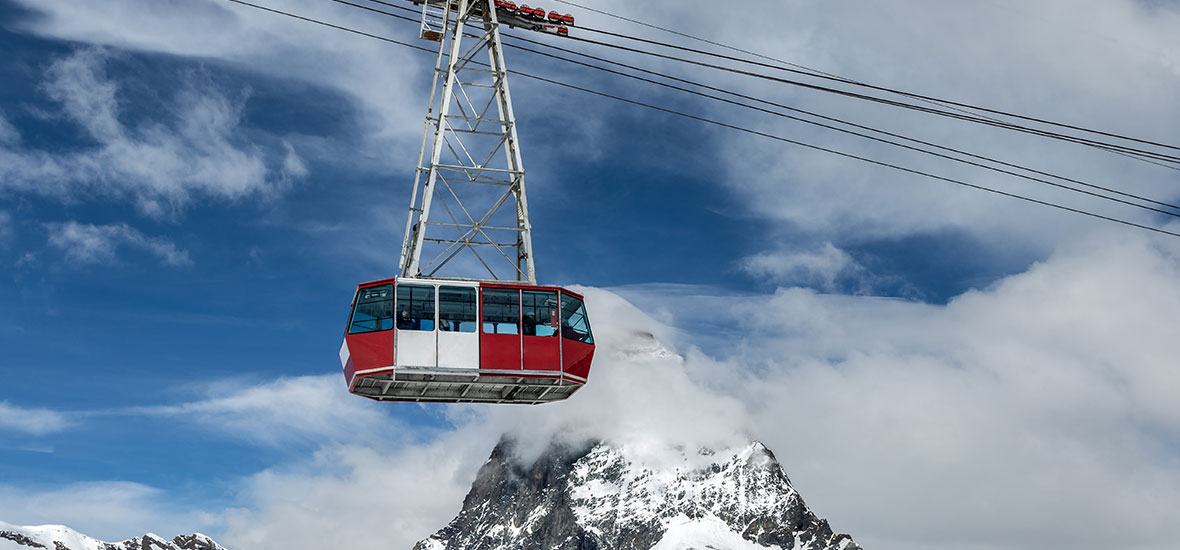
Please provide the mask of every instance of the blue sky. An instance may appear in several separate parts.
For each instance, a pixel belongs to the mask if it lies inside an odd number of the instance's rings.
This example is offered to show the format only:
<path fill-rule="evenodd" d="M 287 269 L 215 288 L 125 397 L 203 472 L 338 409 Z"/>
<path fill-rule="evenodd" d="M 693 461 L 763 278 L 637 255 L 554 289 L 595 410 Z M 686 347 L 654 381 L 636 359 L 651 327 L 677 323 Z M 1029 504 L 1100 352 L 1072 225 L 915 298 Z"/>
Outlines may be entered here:
<path fill-rule="evenodd" d="M 364 468 L 380 467 L 382 479 L 430 502 L 405 516 L 404 541 L 421 539 L 446 522 L 498 434 L 522 429 L 540 440 L 569 420 L 594 415 L 587 436 L 629 439 L 609 407 L 681 426 L 684 415 L 711 414 L 694 432 L 668 428 L 669 443 L 714 442 L 739 432 L 768 442 L 819 514 L 874 548 L 1024 548 L 1063 536 L 1080 548 L 1115 540 L 1086 531 L 1093 517 L 1066 504 L 1083 479 L 1113 493 L 1095 514 L 1130 503 L 1180 504 L 1180 417 L 1171 401 L 1180 248 L 1170 239 L 869 166 L 520 78 L 511 81 L 522 140 L 540 282 L 585 287 L 602 344 L 593 384 L 567 404 L 524 409 L 376 404 L 346 394 L 335 358 L 355 283 L 393 274 L 421 131 L 432 56 L 220 1 L 85 3 L 0 0 L 0 383 L 0 502 L 0 521 L 65 524 L 106 540 L 200 530 L 245 550 L 311 539 L 275 535 L 294 525 L 317 525 L 290 505 L 293 494 L 315 495 L 323 509 L 408 506 L 364 493 Z M 1180 43 L 1171 32 L 1180 15 L 1174 2 L 1087 1 L 1082 9 L 1065 0 L 966 7 L 921 0 L 888 10 L 853 2 L 757 4 L 768 16 L 755 21 L 717 20 L 695 3 L 595 2 L 595 6 L 868 81 L 1179 143 Z M 1175 173 L 1118 157 L 642 59 L 646 66 L 1173 201 L 1180 200 Z M 508 49 L 510 67 L 799 139 L 1173 230 L 1174 222 L 584 71 Z M 266 4 L 411 42 L 415 26 L 319 0 L 278 0 Z M 1174 514 L 1114 515 L 1113 528 L 1142 533 L 1125 547 L 1156 548 L 1175 538 Z M 1041 517 L 1000 534 L 990 531 L 989 485 L 1018 493 L 1014 514 Z M 938 530 L 898 528 L 899 516 L 879 512 L 882 495 L 901 492 L 906 510 L 934 515 Z M 683 362 L 636 361 L 634 332 L 653 331 Z M 570 7 L 587 26 L 653 33 Z M 948 492 L 979 489 L 975 504 L 946 508 Z M 1031 475 L 1051 464 L 1065 472 L 1054 482 Z M 633 377 L 661 390 L 635 399 Z"/>

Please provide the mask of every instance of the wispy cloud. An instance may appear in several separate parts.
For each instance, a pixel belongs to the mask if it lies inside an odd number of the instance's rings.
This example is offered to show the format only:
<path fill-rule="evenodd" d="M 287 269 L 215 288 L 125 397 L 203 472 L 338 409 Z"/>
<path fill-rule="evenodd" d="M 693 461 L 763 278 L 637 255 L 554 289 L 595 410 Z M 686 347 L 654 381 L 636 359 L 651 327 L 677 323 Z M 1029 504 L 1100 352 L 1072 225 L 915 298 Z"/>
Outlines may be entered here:
<path fill-rule="evenodd" d="M 850 280 L 862 288 L 868 281 L 862 278 L 868 276 L 864 268 L 849 254 L 829 242 L 817 250 L 809 251 L 765 251 L 742 259 L 740 263 L 741 269 L 756 278 L 779 284 L 789 285 L 812 286 L 828 291 L 839 290 L 838 282 L 842 279 Z"/>
<path fill-rule="evenodd" d="M 324 445 L 337 441 L 367 440 L 371 437 L 382 437 L 391 433 L 396 422 L 387 417 L 377 404 L 360 401 L 344 390 L 341 375 L 287 377 L 263 384 L 250 384 L 228 381 L 209 387 L 207 397 L 175 405 L 139 408 L 127 412 L 139 414 L 163 415 L 200 424 L 229 436 L 258 445 L 273 446 L 296 442 Z"/>
<path fill-rule="evenodd" d="M 164 264 L 174 266 L 184 266 L 192 263 L 187 252 L 178 248 L 173 242 L 161 237 L 150 237 L 125 224 L 111 225 L 101 225 L 81 224 L 72 221 L 65 223 L 48 224 L 49 244 L 65 254 L 67 259 L 77 264 L 98 264 L 115 262 L 118 258 L 117 254 L 118 248 L 125 247 L 145 251 L 156 257 Z"/>
<path fill-rule="evenodd" d="M 25 29 L 40 35 L 133 51 L 163 52 L 170 55 L 223 61 L 266 75 L 305 82 L 341 91 L 350 100 L 357 100 L 369 119 L 364 130 L 372 133 L 370 153 L 385 155 L 389 150 L 389 138 L 404 140 L 410 150 L 404 153 L 411 163 L 421 129 L 421 102 L 398 99 L 419 96 L 433 58 L 346 33 L 219 0 L 198 0 L 162 10 L 138 0 L 115 0 L 104 6 L 81 4 L 69 7 L 30 0 L 17 0 L 41 16 L 25 21 Z M 413 27 L 385 18 L 374 18 L 372 13 L 333 3 L 310 0 L 289 0 L 281 7 L 306 16 L 383 35 L 412 36 Z"/>
<path fill-rule="evenodd" d="M 0 249 L 6 247 L 11 240 L 14 233 L 12 215 L 8 212 L 0 209 Z"/>
<path fill-rule="evenodd" d="M 19 131 L 9 122 L 2 111 L 0 111 L 0 145 L 16 144 L 20 142 L 21 138 Z"/>
<path fill-rule="evenodd" d="M 278 549 L 289 548 L 347 548 L 359 550 L 413 547 L 414 543 L 438 529 L 457 511 L 475 471 L 483 461 L 497 434 L 463 431 L 463 437 L 451 436 L 427 444 L 407 446 L 398 451 L 383 452 L 357 445 L 328 448 L 300 467 L 263 471 L 243 481 L 242 507 L 228 510 L 221 516 L 227 528 L 220 541 L 234 548 Z M 351 529 L 351 525 L 381 525 L 382 529 Z"/>
<path fill-rule="evenodd" d="M 120 541 L 152 532 L 164 533 L 168 536 L 206 529 L 209 525 L 208 517 L 198 513 L 179 511 L 162 490 L 138 483 L 117 481 L 75 483 L 50 489 L 0 484 L 0 515 L 5 522 L 20 525 L 64 524 L 83 534 L 107 541 Z"/>
<path fill-rule="evenodd" d="M 820 10 L 808 3 L 762 2 L 751 8 L 767 15 L 755 21 L 713 23 L 695 2 L 634 6 L 611 2 L 634 17 L 650 20 L 684 19 L 722 43 L 747 45 L 762 53 L 861 81 L 1039 117 L 1173 143 L 1180 141 L 1180 130 L 1161 121 L 1175 120 L 1180 111 L 1174 99 L 1180 92 L 1174 30 L 1180 19 L 1174 3 L 1088 0 L 1050 0 L 1002 7 L 996 5 L 920 2 L 897 5 L 832 2 Z M 801 232 L 840 244 L 874 239 L 948 232 L 964 233 L 995 249 L 987 253 L 1049 253 L 1059 241 L 1105 226 L 1105 222 L 794 146 L 733 134 L 725 138 L 717 161 L 729 168 L 726 184 L 753 213 L 774 220 L 793 235 Z M 792 87 L 727 77 L 726 89 L 784 101 L 794 107 L 1169 202 L 1177 197 L 1169 170 L 1096 150 L 845 99 Z M 723 116 L 782 136 L 1023 195 L 1141 222 L 1154 223 L 1151 213 L 1008 176 L 758 113 L 727 110 Z"/>
<path fill-rule="evenodd" d="M 0 139 L 0 188 L 55 197 L 67 202 L 95 195 L 132 198 L 142 213 L 156 218 L 174 215 L 197 197 L 230 200 L 271 193 L 282 185 L 306 176 L 307 169 L 289 144 L 274 169 L 268 165 L 267 155 L 257 146 L 240 138 L 243 100 L 228 97 L 198 74 L 187 77 L 169 109 L 175 117 L 168 121 L 149 121 L 132 126 L 122 122 L 120 85 L 105 71 L 112 54 L 92 47 L 56 60 L 47 71 L 42 88 L 47 96 L 60 105 L 62 118 L 82 129 L 97 145 L 79 152 L 53 152 L 18 146 L 14 137 L 15 131 L 8 125 L 9 140 Z M 0 138 L 5 133 L 0 125 Z"/>
<path fill-rule="evenodd" d="M 14 405 L 6 401 L 0 401 L 0 430 L 21 432 L 33 435 L 44 435 L 64 431 L 74 424 L 66 414 L 48 409 L 38 408 L 25 408 Z"/>

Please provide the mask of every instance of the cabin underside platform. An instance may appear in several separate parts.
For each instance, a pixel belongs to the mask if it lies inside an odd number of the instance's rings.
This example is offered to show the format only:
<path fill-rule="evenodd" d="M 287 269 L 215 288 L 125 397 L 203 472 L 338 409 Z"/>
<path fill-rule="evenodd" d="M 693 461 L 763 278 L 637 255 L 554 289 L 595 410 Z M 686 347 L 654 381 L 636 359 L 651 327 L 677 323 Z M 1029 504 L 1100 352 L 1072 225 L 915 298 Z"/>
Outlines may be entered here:
<path fill-rule="evenodd" d="M 398 367 L 388 372 L 358 378 L 352 388 L 352 393 L 380 401 L 537 404 L 563 400 L 582 387 L 581 383 L 561 378 L 561 372 L 529 371 L 497 371 L 462 369 L 440 369 Z"/>

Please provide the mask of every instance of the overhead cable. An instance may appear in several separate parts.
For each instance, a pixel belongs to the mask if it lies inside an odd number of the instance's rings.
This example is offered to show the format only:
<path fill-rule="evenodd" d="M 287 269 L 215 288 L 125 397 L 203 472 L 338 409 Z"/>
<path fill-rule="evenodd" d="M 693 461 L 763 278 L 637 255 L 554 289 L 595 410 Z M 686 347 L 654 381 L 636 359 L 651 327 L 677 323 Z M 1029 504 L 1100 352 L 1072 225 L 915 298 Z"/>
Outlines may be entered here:
<path fill-rule="evenodd" d="M 800 141 L 655 105 L 519 71 L 511 71 L 515 75 L 567 88 L 701 122 L 815 150 L 937 180 L 1065 211 L 1174 237 L 1180 237 L 1179 233 L 1085 210 L 988 187 L 899 165 Z M 398 45 L 433 54 L 434 50 L 358 30 L 239 0 L 226 0 L 237 4 L 255 8 Z"/>
<path fill-rule="evenodd" d="M 683 32 L 612 13 L 564 0 L 554 0 L 554 1 L 606 16 L 663 32 L 747 55 L 765 60 L 774 62 L 784 66 L 797 68 L 810 74 L 822 75 L 850 83 L 863 84 L 860 81 L 781 59 Z M 949 106 L 953 111 L 968 112 L 959 107 Z M 938 102 L 927 100 L 921 100 L 927 103 L 942 104 Z M 597 29 L 589 28 L 592 32 Z M 581 25 L 579 28 L 588 28 Z"/>
<path fill-rule="evenodd" d="M 1180 156 L 1176 156 L 1022 125 L 970 112 L 962 108 L 967 108 L 1060 126 L 1058 123 L 922 95 L 864 83 L 824 73 L 812 73 L 715 53 L 636 37 L 579 25 L 579 31 L 588 31 L 723 59 L 871 88 L 937 105 L 950 105 L 944 110 L 859 93 L 693 60 L 581 37 L 571 36 L 567 38 L 591 44 L 703 67 L 843 96 L 965 121 L 987 125 L 1092 147 L 1171 169 L 1180 171 Z M 1156 143 L 1078 127 L 1077 130 L 1151 144 Z M 380 0 L 368 1 L 416 14 L 412 8 Z M 370 8 L 361 8 L 406 20 L 410 19 Z M 357 5 L 343 0 L 331 0 L 339 3 Z M 1177 148 L 1169 145 L 1156 144 L 1166 148 Z"/>
<path fill-rule="evenodd" d="M 957 154 L 1107 192 L 1180 211 L 1180 206 L 1054 174 L 910 137 L 730 91 L 689 80 L 533 40 L 519 36 L 505 36 L 507 38 L 625 68 L 794 112 Z M 586 67 L 757 111 L 945 159 L 1064 189 L 1174 217 L 1180 217 L 1180 213 L 1161 209 L 1027 175 L 932 151 L 794 116 L 657 81 L 554 55 L 544 53 L 505 41 L 505 46 L 552 59 Z M 412 22 L 418 20 L 342 0 L 331 1 L 361 8 L 369 11 Z M 405 10 L 409 9 L 379 0 L 369 1 Z"/>
<path fill-rule="evenodd" d="M 1089 146 L 1114 152 L 1121 151 L 1133 156 L 1171 163 L 1180 163 L 1180 157 L 1087 138 L 1019 125 L 1014 123 L 985 118 L 980 116 L 949 111 L 825 86 L 694 60 L 683 58 L 586 38 L 572 36 L 568 39 L 619 50 L 698 66 L 804 88 L 897 107 L 962 120 Z M 1132 141 L 1143 141 L 1133 138 L 1120 138 Z M 1173 148 L 1172 146 L 1160 145 L 1162 147 Z"/>
<path fill-rule="evenodd" d="M 670 75 L 549 45 L 541 42 L 515 36 L 510 39 L 542 46 L 617 66 L 706 89 L 739 98 L 868 131 L 929 147 L 1048 177 L 1178 210 L 1180 205 L 1164 202 L 1071 178 L 1031 168 L 989 157 L 828 116 Z M 505 42 L 507 47 L 590 68 L 701 97 L 871 140 L 977 167 L 1141 208 L 1170 216 L 1180 217 L 1180 213 L 1167 211 L 1076 188 L 1031 176 L 955 157 L 811 120 L 697 91 L 575 60 L 552 55 Z"/>
<path fill-rule="evenodd" d="M 1180 146 L 1172 145 L 1040 118 L 980 106 L 867 83 L 813 69 L 690 35 L 599 10 L 585 7 L 563 0 L 554 0 L 562 3 L 572 5 L 591 11 L 708 43 L 714 45 L 785 64 L 787 67 L 687 47 L 579 25 L 578 29 L 605 35 L 712 57 L 729 60 L 863 87 L 875 90 L 988 113 L 1078 131 L 1180 151 Z"/>

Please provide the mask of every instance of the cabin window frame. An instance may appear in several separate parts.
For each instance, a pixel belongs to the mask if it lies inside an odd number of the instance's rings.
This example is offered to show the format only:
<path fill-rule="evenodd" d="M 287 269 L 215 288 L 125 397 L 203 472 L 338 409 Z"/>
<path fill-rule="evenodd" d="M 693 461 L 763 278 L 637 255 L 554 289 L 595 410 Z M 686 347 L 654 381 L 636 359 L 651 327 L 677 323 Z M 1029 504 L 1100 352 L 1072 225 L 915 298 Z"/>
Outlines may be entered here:
<path fill-rule="evenodd" d="M 437 290 L 435 285 L 406 283 L 396 285 L 395 327 L 399 330 L 409 330 L 427 332 L 434 331 L 437 326 Z M 423 291 L 427 296 L 422 296 L 414 291 Z M 402 297 L 405 290 L 406 296 Z"/>
<path fill-rule="evenodd" d="M 354 299 L 352 310 L 350 315 L 347 334 L 361 334 L 391 330 L 394 328 L 394 292 L 392 283 L 358 289 Z M 383 290 L 387 291 L 387 296 L 366 300 L 367 293 Z M 369 319 L 358 319 L 358 314 L 368 315 Z M 373 323 L 372 328 L 364 327 L 363 323 Z"/>

